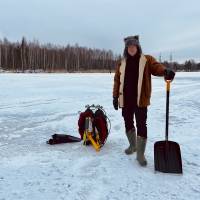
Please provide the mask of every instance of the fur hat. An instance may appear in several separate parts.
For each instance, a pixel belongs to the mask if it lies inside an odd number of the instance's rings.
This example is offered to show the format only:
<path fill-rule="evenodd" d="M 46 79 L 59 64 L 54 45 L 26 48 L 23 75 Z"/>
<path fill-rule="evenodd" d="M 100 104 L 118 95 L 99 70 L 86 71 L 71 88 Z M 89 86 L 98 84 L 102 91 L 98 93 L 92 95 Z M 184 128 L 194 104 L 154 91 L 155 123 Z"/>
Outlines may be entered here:
<path fill-rule="evenodd" d="M 128 53 L 128 46 L 132 45 L 136 45 L 138 48 L 138 53 L 140 54 L 142 53 L 142 49 L 139 41 L 139 35 L 134 35 L 136 36 L 129 36 L 125 38 L 124 39 L 125 44 L 124 53 L 124 57 L 127 57 Z"/>
<path fill-rule="evenodd" d="M 125 38 L 124 37 L 125 46 L 127 47 L 131 45 L 135 45 L 140 46 L 139 39 L 139 35 L 134 35 L 136 36 L 129 36 Z"/>

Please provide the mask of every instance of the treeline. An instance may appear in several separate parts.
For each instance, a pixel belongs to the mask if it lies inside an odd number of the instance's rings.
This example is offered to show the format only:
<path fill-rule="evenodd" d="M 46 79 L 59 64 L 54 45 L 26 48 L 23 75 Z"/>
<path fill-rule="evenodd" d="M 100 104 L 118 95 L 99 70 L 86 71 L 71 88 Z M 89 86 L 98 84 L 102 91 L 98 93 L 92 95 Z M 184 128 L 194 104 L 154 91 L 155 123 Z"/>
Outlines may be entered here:
<path fill-rule="evenodd" d="M 164 64 L 164 65 L 173 69 L 176 71 L 184 71 L 189 72 L 196 71 L 200 71 L 200 63 L 197 63 L 193 60 L 186 60 L 185 63 L 181 64 L 177 62 L 169 62 L 165 61 L 161 63 Z"/>
<path fill-rule="evenodd" d="M 36 39 L 32 42 L 28 42 L 24 36 L 20 42 L 11 42 L 4 38 L 2 42 L 0 39 L 0 69 L 8 71 L 21 72 L 34 72 L 38 71 L 51 72 L 57 72 L 61 71 L 68 72 L 82 71 L 93 70 L 107 70 L 111 72 L 115 67 L 116 60 L 119 60 L 119 55 L 114 55 L 111 50 L 107 50 L 93 49 L 85 47 L 81 47 L 77 44 L 73 46 L 68 45 L 66 46 L 61 46 L 50 44 L 51 43 L 41 45 Z"/>
<path fill-rule="evenodd" d="M 79 72 L 88 71 L 107 71 L 111 72 L 115 69 L 116 61 L 122 57 L 119 55 L 114 55 L 111 50 L 107 50 L 93 49 L 85 47 L 80 47 L 77 43 L 73 46 L 69 45 L 65 46 L 54 45 L 50 43 L 45 44 L 41 44 L 36 40 L 27 42 L 26 38 L 24 36 L 20 42 L 11 42 L 6 39 L 0 40 L 0 70 L 6 71 L 21 72 L 74 72 L 81 71 Z M 166 61 L 162 62 L 164 65 L 173 69 L 176 71 L 200 71 L 200 63 L 197 63 L 193 60 L 187 60 L 185 63 L 181 64 L 177 62 L 170 62 Z"/>

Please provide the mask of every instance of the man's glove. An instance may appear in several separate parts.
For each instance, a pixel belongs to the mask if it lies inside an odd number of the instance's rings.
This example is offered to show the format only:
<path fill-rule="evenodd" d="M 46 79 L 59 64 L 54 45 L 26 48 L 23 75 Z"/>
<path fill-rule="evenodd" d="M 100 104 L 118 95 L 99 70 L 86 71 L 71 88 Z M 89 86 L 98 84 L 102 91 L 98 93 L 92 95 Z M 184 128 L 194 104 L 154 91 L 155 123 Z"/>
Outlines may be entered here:
<path fill-rule="evenodd" d="M 172 80 L 174 79 L 175 73 L 172 69 L 168 68 L 166 68 L 164 72 L 164 79 L 167 80 L 173 81 Z"/>
<path fill-rule="evenodd" d="M 115 110 L 118 110 L 118 97 L 113 97 L 113 106 Z"/>

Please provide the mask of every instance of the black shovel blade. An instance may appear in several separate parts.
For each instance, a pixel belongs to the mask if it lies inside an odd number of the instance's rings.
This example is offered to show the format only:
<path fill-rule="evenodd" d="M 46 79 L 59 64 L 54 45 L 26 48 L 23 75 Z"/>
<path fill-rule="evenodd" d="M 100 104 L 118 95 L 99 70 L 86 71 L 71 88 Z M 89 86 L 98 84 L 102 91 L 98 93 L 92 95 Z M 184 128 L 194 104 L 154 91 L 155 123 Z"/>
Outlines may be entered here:
<path fill-rule="evenodd" d="M 171 141 L 159 141 L 154 144 L 154 160 L 155 170 L 158 171 L 166 173 L 175 173 L 182 174 L 182 162 L 180 148 L 179 144 L 175 142 Z"/>

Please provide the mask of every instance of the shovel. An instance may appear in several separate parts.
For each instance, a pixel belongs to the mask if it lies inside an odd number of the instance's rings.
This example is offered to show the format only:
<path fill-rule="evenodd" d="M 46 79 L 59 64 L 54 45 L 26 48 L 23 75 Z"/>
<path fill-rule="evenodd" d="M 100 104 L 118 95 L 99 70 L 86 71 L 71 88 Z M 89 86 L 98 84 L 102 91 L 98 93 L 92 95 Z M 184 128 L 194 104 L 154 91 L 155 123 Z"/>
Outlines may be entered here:
<path fill-rule="evenodd" d="M 154 145 L 154 159 L 155 171 L 158 171 L 166 173 L 173 173 L 182 174 L 182 162 L 180 148 L 179 144 L 173 141 L 169 141 L 168 138 L 168 132 L 169 112 L 169 102 L 170 84 L 171 80 L 166 80 L 167 97 L 166 104 L 166 121 L 165 140 L 163 141 L 157 141 Z"/>

